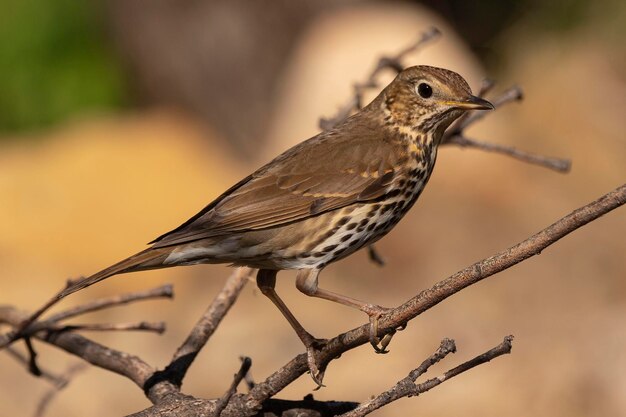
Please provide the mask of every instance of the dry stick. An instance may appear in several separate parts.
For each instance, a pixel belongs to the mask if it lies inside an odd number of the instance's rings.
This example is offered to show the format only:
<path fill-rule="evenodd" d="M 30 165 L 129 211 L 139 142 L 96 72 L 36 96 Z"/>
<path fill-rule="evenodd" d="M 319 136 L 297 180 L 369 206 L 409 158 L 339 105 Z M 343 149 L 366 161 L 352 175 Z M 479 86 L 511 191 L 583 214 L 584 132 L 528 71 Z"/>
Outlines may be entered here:
<path fill-rule="evenodd" d="M 245 285 L 252 276 L 253 270 L 249 268 L 237 268 L 227 280 L 223 288 L 217 295 L 213 301 L 195 325 L 186 339 L 173 356 L 171 361 L 164 371 L 157 373 L 146 387 L 146 390 L 150 390 L 152 386 L 163 381 L 168 381 L 180 387 L 187 371 L 197 355 L 207 342 L 235 301 Z"/>
<path fill-rule="evenodd" d="M 164 322 L 149 322 L 141 321 L 143 322 L 113 324 L 107 323 L 99 324 L 101 323 L 89 324 L 75 324 L 51 326 L 49 330 L 54 331 L 73 331 L 77 330 L 92 331 L 130 331 L 134 330 L 155 332 L 161 334 L 166 330 L 166 326 Z"/>
<path fill-rule="evenodd" d="M 450 138 L 447 143 L 454 144 L 463 147 L 469 147 L 485 151 L 499 153 L 510 156 L 521 161 L 551 169 L 558 172 L 565 173 L 569 172 L 571 168 L 571 161 L 566 159 L 545 156 L 537 154 L 519 150 L 513 147 L 497 144 L 473 140 L 463 136 L 458 135 Z"/>
<path fill-rule="evenodd" d="M 486 116 L 487 112 L 467 112 L 464 116 L 459 119 L 445 132 L 441 142 L 442 145 L 453 144 L 462 147 L 468 147 L 490 152 L 500 153 L 528 163 L 537 165 L 554 170 L 561 173 L 567 173 L 571 168 L 571 161 L 566 159 L 549 157 L 515 149 L 514 147 L 483 142 L 470 139 L 464 136 L 464 130 L 469 126 Z M 498 108 L 503 105 L 522 99 L 523 93 L 519 87 L 512 87 L 493 100 L 493 104 Z M 485 89 L 482 87 L 481 92 Z"/>
<path fill-rule="evenodd" d="M 234 375 L 233 381 L 231 385 L 227 391 L 216 403 L 214 415 L 217 417 L 219 417 L 231 398 L 236 392 L 238 386 L 247 374 L 251 366 L 252 362 L 249 357 L 244 357 L 241 364 L 240 368 L 237 374 Z"/>
<path fill-rule="evenodd" d="M 37 322 L 33 322 L 21 331 L 22 336 L 32 335 L 40 331 L 49 330 L 57 331 L 64 330 L 146 330 L 155 331 L 161 334 L 165 329 L 165 324 L 161 322 L 149 324 L 142 322 L 138 324 L 99 324 L 101 325 L 91 324 L 61 325 L 56 322 L 62 320 L 109 307 L 126 304 L 131 302 L 163 297 L 172 298 L 173 295 L 172 286 L 168 284 L 153 289 L 129 293 L 96 300 L 69 309 L 58 313 L 45 320 Z"/>
<path fill-rule="evenodd" d="M 30 337 L 25 337 L 24 340 L 29 356 L 28 365 L 28 369 L 30 373 L 36 376 L 41 376 L 41 371 L 36 361 L 37 353 L 32 345 L 32 341 Z"/>
<path fill-rule="evenodd" d="M 142 389 L 145 382 L 154 372 L 154 368 L 136 356 L 109 348 L 73 332 L 51 332 L 47 334 L 39 334 L 31 336 L 56 346 L 96 366 L 127 377 L 134 382 Z M 30 316 L 26 313 L 18 310 L 11 306 L 0 306 L 0 323 L 6 323 L 13 326 L 17 326 Z"/>
<path fill-rule="evenodd" d="M 24 365 L 28 370 L 29 368 L 31 359 L 17 350 L 17 349 L 12 346 L 8 346 L 5 350 L 8 354 L 20 363 Z M 39 368 L 40 372 L 41 372 L 40 376 L 44 379 L 50 382 L 56 386 L 61 386 L 66 383 L 62 376 L 56 374 L 50 371 L 43 369 Z"/>
<path fill-rule="evenodd" d="M 77 306 L 60 312 L 50 316 L 46 321 L 51 322 L 56 322 L 80 315 L 116 306 L 127 304 L 132 302 L 157 298 L 173 298 L 173 289 L 171 284 L 167 284 L 153 289 L 128 293 L 105 298 L 97 299 L 82 305 Z"/>
<path fill-rule="evenodd" d="M 562 173 L 570 172 L 571 166 L 571 160 L 547 157 L 518 150 L 508 146 L 485 143 L 465 138 L 462 133 L 467 127 L 486 116 L 488 112 L 466 112 L 445 132 L 441 142 L 442 145 L 449 144 L 503 154 L 525 162 L 544 167 Z M 403 69 L 401 61 L 407 54 L 420 48 L 439 36 L 440 32 L 436 28 L 432 28 L 423 33 L 419 40 L 402 51 L 395 56 L 381 58 L 365 82 L 354 84 L 354 94 L 345 105 L 340 108 L 336 115 L 330 118 L 320 118 L 319 127 L 323 130 L 329 130 L 348 117 L 352 112 L 361 108 L 361 101 L 365 90 L 379 87 L 376 77 L 384 68 L 391 68 L 400 73 Z M 508 89 L 492 101 L 496 108 L 508 103 L 521 100 L 524 96 L 522 91 L 519 87 L 515 86 Z M 484 80 L 478 95 L 483 98 L 496 84 L 491 80 Z M 370 259 L 379 264 L 378 259 L 372 256 L 372 252 L 370 249 Z"/>
<path fill-rule="evenodd" d="M 44 415 L 47 408 L 56 395 L 66 386 L 77 373 L 82 371 L 87 368 L 85 363 L 75 363 L 70 366 L 62 376 L 64 383 L 61 385 L 57 385 L 51 388 L 43 395 L 38 404 L 34 414 L 35 417 L 41 417 Z"/>
<path fill-rule="evenodd" d="M 415 383 L 416 379 L 427 371 L 430 366 L 445 357 L 451 351 L 446 351 L 443 346 L 446 339 L 442 342 L 442 346 L 429 358 L 390 389 L 382 393 L 371 400 L 360 405 L 353 410 L 343 414 L 339 417 L 362 417 L 392 402 L 404 397 L 417 396 L 464 372 L 498 357 L 511 352 L 513 336 L 506 336 L 501 344 L 478 356 L 446 372 L 442 376 L 430 379 L 423 383 L 419 384 Z"/>
<path fill-rule="evenodd" d="M 403 67 L 401 61 L 406 55 L 421 48 L 430 42 L 438 38 L 441 34 L 437 28 L 432 27 L 421 34 L 418 40 L 401 51 L 394 56 L 380 58 L 377 64 L 365 81 L 361 83 L 355 83 L 353 87 L 354 93 L 352 97 L 338 110 L 336 115 L 330 118 L 320 118 L 319 123 L 319 127 L 323 130 L 329 130 L 348 117 L 354 111 L 362 108 L 362 97 L 365 90 L 369 88 L 375 88 L 379 86 L 376 78 L 383 69 L 390 68 L 398 73 L 402 71 Z"/>
<path fill-rule="evenodd" d="M 170 284 L 145 291 L 140 291 L 111 297 L 93 301 L 58 313 L 52 316 L 47 320 L 35 322 L 44 312 L 60 300 L 56 295 L 47 302 L 34 313 L 26 319 L 14 330 L 0 336 L 0 349 L 4 348 L 14 341 L 26 335 L 33 334 L 39 331 L 52 328 L 52 323 L 65 319 L 90 312 L 113 306 L 125 304 L 136 301 L 163 297 L 172 298 L 173 294 L 172 287 Z"/>
<path fill-rule="evenodd" d="M 382 267 L 383 266 L 385 265 L 385 260 L 375 248 L 373 245 L 369 245 L 368 248 L 368 255 L 370 260 L 374 263 Z"/>
<path fill-rule="evenodd" d="M 453 136 L 460 133 L 469 126 L 486 117 L 490 113 L 482 111 L 478 112 L 474 111 L 465 113 L 467 116 L 456 121 L 444 134 L 442 141 L 442 143 L 445 143 L 448 136 Z M 513 86 L 506 90 L 491 101 L 495 108 L 497 109 L 504 105 L 514 102 L 523 100 L 523 91 L 517 86 Z"/>
<path fill-rule="evenodd" d="M 397 328 L 461 290 L 486 278 L 511 267 L 528 258 L 538 254 L 552 244 L 577 229 L 626 203 L 626 183 L 593 202 L 575 210 L 548 227 L 519 243 L 490 257 L 476 263 L 439 282 L 429 289 L 423 291 L 405 303 L 382 316 L 379 321 L 380 332 L 387 332 Z M 244 397 L 243 403 L 252 408 L 258 407 L 268 398 L 272 397 L 308 370 L 306 354 L 300 354 L 265 380 L 254 387 L 249 394 Z M 356 347 L 369 342 L 369 323 L 342 334 L 330 340 L 321 350 L 318 357 L 322 364 L 326 364 L 343 353 Z"/>

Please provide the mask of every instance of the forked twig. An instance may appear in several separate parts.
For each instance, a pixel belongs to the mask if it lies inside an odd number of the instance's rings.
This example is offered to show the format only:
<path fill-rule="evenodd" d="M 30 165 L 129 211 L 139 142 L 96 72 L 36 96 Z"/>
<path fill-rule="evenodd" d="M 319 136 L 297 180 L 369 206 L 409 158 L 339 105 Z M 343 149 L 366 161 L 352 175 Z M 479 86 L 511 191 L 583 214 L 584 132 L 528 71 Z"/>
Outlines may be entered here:
<path fill-rule="evenodd" d="M 440 36 L 441 32 L 436 27 L 432 27 L 422 33 L 418 39 L 412 44 L 402 50 L 395 55 L 381 57 L 365 81 L 353 84 L 353 95 L 337 112 L 333 117 L 327 118 L 320 118 L 319 123 L 319 127 L 323 130 L 329 130 L 348 117 L 355 111 L 362 107 L 362 101 L 364 92 L 368 89 L 378 88 L 379 84 L 376 78 L 384 69 L 391 69 L 397 73 L 401 72 L 404 67 L 401 61 L 409 54 L 423 47 Z"/>
<path fill-rule="evenodd" d="M 251 366 L 252 362 L 249 357 L 244 357 L 241 364 L 240 368 L 237 374 L 235 374 L 232 382 L 229 388 L 223 396 L 218 400 L 216 404 L 214 413 L 215 417 L 219 417 L 231 398 L 236 392 L 238 386 L 247 374 Z"/>
<path fill-rule="evenodd" d="M 114 306 L 126 304 L 137 301 L 163 297 L 172 298 L 173 294 L 172 286 L 168 284 L 153 289 L 134 292 L 101 299 L 89 302 L 52 315 L 48 320 L 36 321 L 44 312 L 59 300 L 56 295 L 49 300 L 33 314 L 23 320 L 23 322 L 12 330 L 4 334 L 0 335 L 0 349 L 4 348 L 16 340 L 43 330 L 59 330 L 58 321 L 95 311 Z"/>
<path fill-rule="evenodd" d="M 417 368 L 410 372 L 405 378 L 401 380 L 390 389 L 380 394 L 371 400 L 363 403 L 353 410 L 343 414 L 339 417 L 362 417 L 392 402 L 404 397 L 417 396 L 464 372 L 498 357 L 511 352 L 513 336 L 506 336 L 502 343 L 495 347 L 456 367 L 445 372 L 442 376 L 433 378 L 419 384 L 416 383 L 416 379 L 428 371 L 429 367 L 438 362 L 450 353 L 456 352 L 456 347 L 451 339 L 444 339 L 441 344 L 438 350 L 426 360 Z"/>
<path fill-rule="evenodd" d="M 155 373 L 146 384 L 144 388 L 147 392 L 161 382 L 165 381 L 180 387 L 187 371 L 200 351 L 205 345 L 235 301 L 252 275 L 254 270 L 248 268 L 237 268 L 227 280 L 223 288 L 217 295 L 204 313 L 194 326 L 185 340 L 177 350 L 165 370 Z"/>
<path fill-rule="evenodd" d="M 86 363 L 76 363 L 69 366 L 68 368 L 61 376 L 63 383 L 52 387 L 43 395 L 38 404 L 34 414 L 35 417 L 42 417 L 47 409 L 49 405 L 58 393 L 67 386 L 72 379 L 77 373 L 81 372 L 87 368 Z"/>
<path fill-rule="evenodd" d="M 78 330 L 89 331 L 144 331 L 155 332 L 161 334 L 166 330 L 166 326 L 164 322 L 148 322 L 142 321 L 135 323 L 98 323 L 55 325 L 45 330 L 56 331 L 74 331 Z"/>
<path fill-rule="evenodd" d="M 152 289 L 139 291 L 116 295 L 110 297 L 97 299 L 89 302 L 57 313 L 50 316 L 46 321 L 52 322 L 56 322 L 80 315 L 112 307 L 126 304 L 138 301 L 147 300 L 157 298 L 173 298 L 173 288 L 171 284 L 167 284 Z"/>

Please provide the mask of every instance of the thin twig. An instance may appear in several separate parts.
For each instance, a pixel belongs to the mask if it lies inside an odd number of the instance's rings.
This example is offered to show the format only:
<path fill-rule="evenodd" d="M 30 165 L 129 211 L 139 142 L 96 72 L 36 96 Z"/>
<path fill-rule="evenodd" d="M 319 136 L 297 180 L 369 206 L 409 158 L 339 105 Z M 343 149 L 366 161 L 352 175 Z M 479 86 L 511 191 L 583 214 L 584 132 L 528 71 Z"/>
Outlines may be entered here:
<path fill-rule="evenodd" d="M 252 389 L 255 385 L 255 382 L 249 369 L 248 371 L 244 376 L 244 380 L 248 389 L 248 391 Z M 249 357 L 241 356 L 238 358 L 243 362 Z"/>
<path fill-rule="evenodd" d="M 177 386 L 181 385 L 187 371 L 199 352 L 203 348 L 235 301 L 254 271 L 249 268 L 237 268 L 227 280 L 223 288 L 216 296 L 213 301 L 192 329 L 187 338 L 174 354 L 172 359 L 165 369 L 157 373 L 151 377 L 145 388 L 149 390 L 155 385 L 163 381 L 167 381 Z"/>
<path fill-rule="evenodd" d="M 231 398 L 236 392 L 238 386 L 244 378 L 248 372 L 251 366 L 252 362 L 249 357 L 244 357 L 241 364 L 240 368 L 237 374 L 235 374 L 232 382 L 229 388 L 223 396 L 217 401 L 214 416 L 219 417 Z"/>
<path fill-rule="evenodd" d="M 64 388 L 65 388 L 76 374 L 86 369 L 86 364 L 81 362 L 82 363 L 75 363 L 69 366 L 69 367 L 62 375 L 63 380 L 63 384 L 52 387 L 43 395 L 38 404 L 34 414 L 35 417 L 41 417 L 44 415 L 47 408 L 56 395 Z"/>
<path fill-rule="evenodd" d="M 438 350 L 417 368 L 410 372 L 407 377 L 401 380 L 390 389 L 380 394 L 371 400 L 359 405 L 357 408 L 341 415 L 341 417 L 362 417 L 371 413 L 375 410 L 401 398 L 406 397 L 417 396 L 464 372 L 498 357 L 511 352 L 513 336 L 506 336 L 501 344 L 478 356 L 446 372 L 442 376 L 430 379 L 420 384 L 415 383 L 416 379 L 427 371 L 430 366 L 444 358 L 447 354 L 456 350 L 445 350 L 444 345 L 445 339 Z"/>
<path fill-rule="evenodd" d="M 85 330 L 141 330 L 154 331 L 162 334 L 165 330 L 165 324 L 161 322 L 157 323 L 145 323 L 147 322 L 124 324 L 80 324 L 62 325 L 57 322 L 62 320 L 109 307 L 126 304 L 133 302 L 162 297 L 169 298 L 173 296 L 172 286 L 168 284 L 153 289 L 124 294 L 106 298 L 98 299 L 82 305 L 66 310 L 60 312 L 43 321 L 31 321 L 33 314 L 18 327 L 19 331 L 22 337 L 32 335 L 42 331 Z M 11 337 L 16 332 L 8 332 L 4 337 Z M 25 323 L 30 323 L 25 327 L 23 327 Z"/>
<path fill-rule="evenodd" d="M 40 372 L 41 372 L 40 376 L 54 385 L 57 386 L 63 385 L 65 382 L 62 377 L 48 370 L 39 367 Z M 29 369 L 29 358 L 25 355 L 20 352 L 13 346 L 8 346 L 5 350 L 8 354 L 20 363 L 24 365 L 26 369 Z"/>
<path fill-rule="evenodd" d="M 353 112 L 361 108 L 363 95 L 367 89 L 379 88 L 379 84 L 376 78 L 380 72 L 386 69 L 391 69 L 398 73 L 402 71 L 404 67 L 401 61 L 409 54 L 421 48 L 430 42 L 438 38 L 442 34 L 437 28 L 431 27 L 420 35 L 420 37 L 412 44 L 402 50 L 395 55 L 381 57 L 372 71 L 364 82 L 353 84 L 354 95 L 337 111 L 335 115 L 329 118 L 320 118 L 319 123 L 319 127 L 323 130 L 327 130 L 331 129 L 344 120 Z"/>
<path fill-rule="evenodd" d="M 465 288 L 495 274 L 511 267 L 528 258 L 538 254 L 554 243 L 581 227 L 626 203 L 626 183 L 593 202 L 575 210 L 534 235 L 513 246 L 474 264 L 439 282 L 429 289 L 423 291 L 405 303 L 380 317 L 379 322 L 379 331 L 384 332 L 396 329 L 422 313 Z M 257 384 L 245 398 L 243 402 L 253 408 L 280 391 L 308 370 L 306 354 L 300 354 L 265 380 Z M 317 355 L 322 366 L 349 350 L 369 342 L 369 323 L 330 339 Z"/>
<path fill-rule="evenodd" d="M 488 143 L 467 138 L 464 134 L 465 129 L 474 123 L 486 116 L 487 112 L 467 112 L 452 125 L 445 133 L 441 141 L 441 145 L 448 145 L 450 144 L 462 147 L 467 147 L 490 152 L 498 153 L 510 156 L 521 161 L 551 169 L 561 173 L 567 173 L 571 168 L 571 161 L 567 159 L 549 157 L 516 149 L 512 146 L 495 144 Z M 518 87 L 512 87 L 504 92 L 499 96 L 492 100 L 497 109 L 502 105 L 523 99 L 522 90 Z M 481 95 L 492 87 L 488 84 L 483 84 L 480 94 Z"/>
<path fill-rule="evenodd" d="M 468 112 L 466 117 L 461 118 L 454 123 L 444 134 L 441 143 L 446 144 L 448 137 L 460 134 L 469 126 L 486 117 L 490 113 L 486 112 L 480 112 L 475 111 L 471 112 Z M 491 101 L 495 108 L 498 109 L 504 105 L 514 102 L 519 101 L 523 99 L 523 91 L 517 86 L 513 86 L 506 90 Z"/>
<path fill-rule="evenodd" d="M 52 322 L 56 322 L 80 315 L 112 307 L 126 304 L 137 301 L 147 300 L 155 298 L 173 298 L 173 289 L 171 283 L 151 289 L 128 293 L 105 298 L 97 299 L 82 305 L 77 306 L 60 312 L 50 316 L 46 321 Z"/>
<path fill-rule="evenodd" d="M 36 361 L 37 353 L 35 350 L 30 337 L 25 337 L 24 340 L 27 350 L 29 354 L 28 364 L 28 368 L 30 373 L 36 376 L 41 376 L 42 373 Z"/>
<path fill-rule="evenodd" d="M 103 368 L 127 377 L 142 387 L 148 377 L 153 373 L 154 369 L 138 357 L 112 349 L 90 340 L 74 332 L 53 332 L 48 334 L 38 334 L 33 336 L 34 338 L 45 341 L 69 352 L 96 366 Z M 29 316 L 27 312 L 19 311 L 14 306 L 0 306 L 0 322 L 6 323 L 12 326 L 17 326 Z"/>
<path fill-rule="evenodd" d="M 520 150 L 513 147 L 498 144 L 479 141 L 458 135 L 450 137 L 447 143 L 457 145 L 461 147 L 468 147 L 490 152 L 504 154 L 524 162 L 545 167 L 561 173 L 566 173 L 570 171 L 571 167 L 571 160 L 545 156 Z"/>
<path fill-rule="evenodd" d="M 141 321 L 143 322 L 131 323 L 121 323 L 117 324 L 113 323 L 73 324 L 52 326 L 49 330 L 54 331 L 73 331 L 77 330 L 90 331 L 131 331 L 135 330 L 155 332 L 161 334 L 166 330 L 166 326 L 164 322 L 149 322 Z"/>
<path fill-rule="evenodd" d="M 380 266 L 384 266 L 385 265 L 385 261 L 378 251 L 375 247 L 374 245 L 369 245 L 368 248 L 368 254 L 370 261 Z"/>

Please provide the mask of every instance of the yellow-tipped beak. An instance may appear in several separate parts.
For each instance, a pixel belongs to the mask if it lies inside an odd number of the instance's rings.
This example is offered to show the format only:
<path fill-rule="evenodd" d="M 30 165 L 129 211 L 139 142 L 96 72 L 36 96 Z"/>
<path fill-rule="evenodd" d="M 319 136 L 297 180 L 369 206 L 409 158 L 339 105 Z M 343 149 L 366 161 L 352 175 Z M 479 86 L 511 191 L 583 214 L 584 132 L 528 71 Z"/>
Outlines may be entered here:
<path fill-rule="evenodd" d="M 468 99 L 464 101 L 448 101 L 444 103 L 447 105 L 464 110 L 492 110 L 495 108 L 492 103 L 488 101 L 478 97 L 470 95 Z"/>

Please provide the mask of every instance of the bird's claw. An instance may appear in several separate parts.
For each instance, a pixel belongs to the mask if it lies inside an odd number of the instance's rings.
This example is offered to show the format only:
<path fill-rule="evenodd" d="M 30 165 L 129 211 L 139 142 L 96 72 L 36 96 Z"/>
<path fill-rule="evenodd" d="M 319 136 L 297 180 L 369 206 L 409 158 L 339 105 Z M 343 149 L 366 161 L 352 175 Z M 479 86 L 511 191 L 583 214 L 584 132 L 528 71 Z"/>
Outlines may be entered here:
<path fill-rule="evenodd" d="M 325 369 L 325 364 L 320 371 L 320 367 L 318 365 L 317 354 L 326 344 L 328 340 L 322 339 L 311 338 L 310 342 L 306 345 L 307 361 L 309 369 L 310 375 L 313 380 L 318 386 L 314 390 L 318 390 L 321 388 L 326 386 L 322 383 L 324 377 Z"/>
<path fill-rule="evenodd" d="M 381 316 L 391 310 L 390 308 L 386 308 L 374 305 L 367 305 L 363 310 L 368 314 L 370 321 L 369 341 L 377 354 L 384 354 L 388 353 L 387 347 L 390 343 L 395 333 L 406 328 L 406 323 L 395 329 L 388 331 L 380 339 L 379 334 L 378 323 Z"/>

